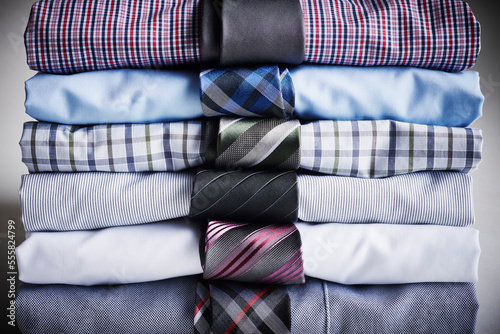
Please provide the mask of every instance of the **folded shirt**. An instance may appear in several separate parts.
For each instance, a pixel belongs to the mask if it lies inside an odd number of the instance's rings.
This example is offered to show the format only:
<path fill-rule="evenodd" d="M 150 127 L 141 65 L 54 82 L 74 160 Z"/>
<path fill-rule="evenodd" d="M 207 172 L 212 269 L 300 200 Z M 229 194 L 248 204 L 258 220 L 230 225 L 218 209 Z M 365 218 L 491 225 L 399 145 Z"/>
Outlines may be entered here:
<path fill-rule="evenodd" d="M 474 333 L 478 303 L 473 283 L 424 283 L 401 285 L 346 286 L 310 278 L 305 285 L 284 286 L 275 288 L 289 297 L 288 316 L 291 324 L 289 334 L 326 334 L 372 332 L 387 333 Z M 152 282 L 122 285 L 85 287 L 81 286 L 20 284 L 16 297 L 17 323 L 22 333 L 79 333 L 83 331 L 114 334 L 193 333 L 196 295 L 201 283 L 195 275 Z M 224 285 L 208 284 L 210 309 L 217 310 L 217 303 L 224 304 L 217 290 L 228 289 L 238 292 L 230 296 L 236 300 L 249 286 L 234 283 Z M 226 306 L 227 311 L 234 310 L 244 314 L 238 326 L 251 319 L 257 324 L 262 323 L 269 312 L 253 313 L 257 307 L 267 307 L 266 303 L 256 303 L 246 310 L 239 300 Z M 207 323 L 213 327 L 217 324 L 217 317 L 206 316 Z M 264 319 L 254 318 L 258 314 Z"/>
<path fill-rule="evenodd" d="M 381 120 L 390 119 L 404 122 L 457 127 L 468 126 L 481 115 L 483 99 L 480 89 L 478 73 L 472 71 L 451 73 L 414 68 L 390 67 L 361 67 L 305 65 L 288 69 L 291 80 L 284 81 L 277 70 L 260 74 L 264 68 L 229 68 L 217 70 L 226 74 L 217 74 L 223 81 L 212 78 L 214 72 L 179 70 L 112 70 L 70 75 L 55 75 L 40 73 L 26 81 L 26 113 L 40 121 L 70 124 L 126 123 L 146 123 L 192 119 L 204 116 L 229 115 L 255 116 L 276 102 L 276 97 L 287 89 L 294 91 L 294 109 L 289 110 L 281 109 L 281 113 L 273 112 L 274 117 L 295 117 L 305 120 L 332 119 L 337 120 Z M 243 109 L 253 111 L 243 113 Z M 269 89 L 264 90 L 262 84 Z"/>
<path fill-rule="evenodd" d="M 238 61 L 238 55 L 244 56 L 248 53 L 262 53 L 263 59 L 257 57 L 255 61 L 287 62 L 288 49 L 294 49 L 294 60 L 317 63 L 365 66 L 388 65 L 422 67 L 450 71 L 462 71 L 475 63 L 480 47 L 480 27 L 467 3 L 457 0 L 436 1 L 394 0 L 379 2 L 353 2 L 345 0 L 302 0 L 289 11 L 286 1 L 278 2 L 279 10 L 270 5 L 268 9 L 258 5 L 250 15 L 240 15 L 248 8 L 237 9 L 248 4 L 227 0 L 216 5 L 222 8 L 206 20 L 205 9 L 214 4 L 208 0 L 205 5 L 199 1 L 121 1 L 110 5 L 108 1 L 59 0 L 55 1 L 42 0 L 33 5 L 25 36 L 28 64 L 31 69 L 44 72 L 67 73 L 116 68 L 155 68 L 188 63 L 198 63 L 207 58 L 201 48 L 205 43 L 205 36 L 221 48 L 219 53 L 232 55 Z M 211 25 L 221 21 L 228 29 L 210 30 Z M 259 42 L 259 47 L 251 48 L 252 44 L 245 44 L 246 40 Z M 284 59 L 273 59 L 273 53 L 283 53 Z M 266 38 L 277 41 L 267 46 Z"/>
<path fill-rule="evenodd" d="M 237 209 L 246 209 L 235 213 L 245 215 L 249 219 L 263 210 L 262 203 L 271 203 L 287 195 L 291 199 L 275 207 L 278 211 L 278 216 L 268 215 L 266 219 L 275 221 L 281 218 L 279 210 L 286 205 L 295 205 L 296 219 L 313 222 L 361 223 L 414 224 L 434 224 L 458 226 L 466 226 L 474 223 L 471 177 L 466 174 L 450 172 L 419 172 L 379 179 L 367 179 L 331 176 L 301 175 L 295 177 L 292 172 L 278 173 L 278 175 L 292 175 L 285 185 L 277 184 L 274 196 L 259 191 L 258 201 L 248 202 L 247 198 L 254 197 L 256 187 L 276 179 L 276 175 L 265 172 L 219 172 L 201 171 L 198 176 L 208 175 L 209 188 L 195 181 L 195 174 L 184 172 L 128 173 L 40 173 L 23 175 L 20 191 L 23 223 L 26 231 L 63 230 L 83 230 L 114 226 L 140 224 L 186 216 L 190 213 L 198 219 L 207 219 L 206 215 L 218 219 L 239 219 L 230 214 Z M 197 192 L 192 200 L 193 187 L 200 188 L 201 192 Z M 236 181 L 250 178 L 251 183 Z M 293 185 L 293 193 L 285 193 Z M 215 182 L 209 182 L 212 176 Z"/>
<path fill-rule="evenodd" d="M 477 282 L 477 268 L 480 251 L 477 230 L 467 227 L 429 226 L 374 224 L 322 224 L 294 223 L 301 235 L 305 275 L 345 284 L 392 284 L 426 282 Z M 130 226 L 115 227 L 91 231 L 47 232 L 33 232 L 16 250 L 20 280 L 27 283 L 44 284 L 56 283 L 86 285 L 132 283 L 159 280 L 174 277 L 203 273 L 200 258 L 200 225 L 179 219 L 178 220 Z"/>
<path fill-rule="evenodd" d="M 223 118 L 209 125 L 204 121 L 192 121 L 144 124 L 112 124 L 81 127 L 53 123 L 25 122 L 20 143 L 23 161 L 30 172 L 82 172 L 95 171 L 118 172 L 177 171 L 197 166 L 214 164 L 218 169 L 233 168 L 278 169 L 287 170 L 300 168 L 332 175 L 371 178 L 383 177 L 420 171 L 445 170 L 467 173 L 476 169 L 482 158 L 482 134 L 480 129 L 441 127 L 391 121 L 317 121 L 301 125 L 296 119 L 292 121 L 252 118 L 237 119 Z M 208 129 L 211 125 L 218 130 Z"/>

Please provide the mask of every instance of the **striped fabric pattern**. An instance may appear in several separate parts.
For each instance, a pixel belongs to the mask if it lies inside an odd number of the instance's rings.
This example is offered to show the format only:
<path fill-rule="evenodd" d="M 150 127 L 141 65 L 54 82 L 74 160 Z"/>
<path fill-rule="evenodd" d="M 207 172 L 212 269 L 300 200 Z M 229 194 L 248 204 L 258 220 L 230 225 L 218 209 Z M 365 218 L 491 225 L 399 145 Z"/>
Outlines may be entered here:
<path fill-rule="evenodd" d="M 69 73 L 116 68 L 158 68 L 173 65 L 200 62 L 200 43 L 201 13 L 199 0 L 140 0 L 136 1 L 80 0 L 42 0 L 33 5 L 25 35 L 28 65 L 34 70 L 52 73 Z M 475 63 L 480 47 L 480 27 L 469 6 L 460 0 L 365 0 L 300 0 L 303 8 L 305 32 L 305 62 L 362 66 L 390 65 L 421 67 L 449 71 L 460 71 L 470 67 Z"/>
<path fill-rule="evenodd" d="M 259 285 L 237 284 L 222 282 L 213 282 L 209 283 L 200 281 L 197 283 L 194 319 L 195 334 L 204 334 L 217 333 L 224 334 L 237 333 L 270 334 L 274 333 L 287 334 L 291 333 L 291 309 L 290 296 L 283 290 L 273 286 Z"/>
<path fill-rule="evenodd" d="M 300 284 L 305 282 L 302 255 L 302 246 L 299 232 L 293 223 L 281 225 L 269 224 L 237 223 L 220 221 L 209 221 L 205 237 L 205 255 L 203 267 L 204 271 L 203 278 L 209 280 L 230 280 L 244 282 L 275 284 Z"/>
<path fill-rule="evenodd" d="M 26 122 L 20 142 L 23 161 L 30 172 L 85 172 L 89 171 L 118 172 L 175 171 L 204 164 L 210 168 L 215 160 L 219 169 L 232 170 L 242 167 L 295 169 L 301 168 L 327 174 L 368 178 L 378 178 L 421 171 L 432 171 L 443 170 L 467 173 L 476 169 L 482 158 L 482 133 L 480 129 L 430 126 L 392 121 L 317 121 L 301 125 L 295 120 L 285 122 L 273 119 L 242 119 L 221 118 L 220 120 L 143 124 L 114 124 L 83 127 L 50 123 Z M 252 157 L 258 164 L 242 163 L 242 157 L 251 157 L 250 153 L 258 153 Z M 226 130 L 235 128 L 233 125 L 242 124 L 228 138 Z M 283 163 L 282 158 L 287 156 L 288 160 Z M 273 133 L 264 133 L 273 128 Z M 265 130 L 258 128 L 265 124 Z M 259 162 L 259 157 L 267 158 Z M 234 138 L 241 133 L 241 138 Z"/>
<path fill-rule="evenodd" d="M 293 120 L 289 121 L 278 119 L 238 118 L 240 119 L 220 118 L 219 130 L 217 142 L 217 154 L 215 162 L 215 166 L 219 169 L 224 169 L 228 170 L 242 168 L 295 170 L 300 167 L 300 156 L 301 148 L 300 144 L 301 126 L 299 120 Z"/>
<path fill-rule="evenodd" d="M 189 213 L 189 217 L 195 219 L 209 219 L 214 218 L 235 221 L 245 221 L 284 223 L 289 223 L 297 220 L 298 202 L 297 176 L 294 171 L 280 172 L 237 170 L 232 171 L 202 170 L 196 174 L 194 182 Z"/>
<path fill-rule="evenodd" d="M 62 173 L 40 173 L 23 176 L 20 193 L 22 200 L 22 219 L 26 231 L 79 230 L 88 230 L 106 227 L 141 224 L 187 216 L 189 208 L 190 193 L 194 179 L 194 174 L 180 173 Z"/>
<path fill-rule="evenodd" d="M 295 96 L 293 82 L 288 68 L 275 66 L 248 67 L 220 68 L 208 69 L 200 72 L 200 97 L 203 114 L 209 117 L 224 116 L 266 117 L 289 118 L 294 112 Z"/>
<path fill-rule="evenodd" d="M 408 224 L 425 224 L 459 226 L 466 226 L 474 224 L 474 216 L 472 199 L 472 178 L 466 174 L 449 172 L 420 172 L 379 179 L 367 179 L 343 177 L 330 177 L 311 175 L 302 175 L 298 178 L 299 190 L 299 218 L 304 221 L 315 222 Z"/>
<path fill-rule="evenodd" d="M 481 129 L 432 126 L 386 120 L 378 121 L 328 121 L 324 120 L 301 125 L 301 160 L 300 167 L 306 169 L 327 174 L 367 178 L 377 178 L 421 171 L 441 170 L 446 171 L 456 171 L 467 173 L 476 169 L 482 158 L 482 134 Z"/>
<path fill-rule="evenodd" d="M 25 123 L 20 144 L 23 156 L 22 160 L 31 172 L 85 172 L 92 171 L 115 172 L 176 171 L 200 165 L 205 162 L 204 149 L 204 123 L 199 121 L 186 121 L 181 122 L 142 124 L 106 124 L 83 127 L 62 124 L 29 122 Z"/>
<path fill-rule="evenodd" d="M 23 175 L 20 194 L 23 223 L 26 231 L 65 230 L 79 230 L 146 223 L 186 216 L 189 212 L 197 218 L 214 217 L 225 219 L 223 215 L 239 213 L 239 219 L 227 219 L 233 221 L 259 221 L 251 217 L 263 218 L 264 214 L 269 216 L 262 221 L 273 222 L 290 218 L 298 211 L 298 215 L 293 221 L 353 223 L 412 224 L 428 224 L 458 226 L 471 225 L 474 221 L 472 201 L 472 179 L 468 174 L 449 172 L 422 172 L 377 179 L 368 179 L 332 176 L 297 175 L 297 184 L 287 192 L 288 186 L 278 185 L 277 190 L 266 197 L 257 198 L 263 203 L 256 209 L 243 206 L 252 196 L 237 198 L 229 190 L 245 177 L 236 175 L 232 178 L 231 173 L 237 174 L 245 172 L 217 172 L 227 180 L 210 189 L 209 183 L 214 172 L 205 171 L 206 179 L 196 185 L 194 173 L 173 172 L 139 173 L 41 173 Z M 218 198 L 231 203 L 225 206 L 219 201 L 221 213 L 207 210 L 220 209 L 208 203 Z M 246 177 L 250 180 L 248 190 L 255 194 L 262 184 Z M 261 212 L 271 205 L 269 198 L 278 204 L 277 212 Z M 272 173 L 260 172 L 250 172 L 249 176 Z M 289 179 L 294 172 L 272 174 L 286 174 Z M 269 175 L 263 179 L 272 180 L 273 176 Z M 289 195 L 297 190 L 298 195 Z"/>

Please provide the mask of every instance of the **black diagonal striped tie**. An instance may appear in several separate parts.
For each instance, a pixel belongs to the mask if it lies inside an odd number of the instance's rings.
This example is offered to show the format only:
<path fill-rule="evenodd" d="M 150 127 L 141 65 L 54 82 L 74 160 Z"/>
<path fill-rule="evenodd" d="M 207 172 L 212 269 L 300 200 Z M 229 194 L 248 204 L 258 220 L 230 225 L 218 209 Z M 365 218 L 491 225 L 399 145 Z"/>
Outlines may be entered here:
<path fill-rule="evenodd" d="M 297 221 L 298 205 L 297 175 L 294 171 L 282 172 L 242 171 L 225 171 L 203 170 L 196 175 L 191 198 L 190 217 L 196 219 L 203 219 L 212 218 L 235 221 L 248 221 L 281 223 Z"/>

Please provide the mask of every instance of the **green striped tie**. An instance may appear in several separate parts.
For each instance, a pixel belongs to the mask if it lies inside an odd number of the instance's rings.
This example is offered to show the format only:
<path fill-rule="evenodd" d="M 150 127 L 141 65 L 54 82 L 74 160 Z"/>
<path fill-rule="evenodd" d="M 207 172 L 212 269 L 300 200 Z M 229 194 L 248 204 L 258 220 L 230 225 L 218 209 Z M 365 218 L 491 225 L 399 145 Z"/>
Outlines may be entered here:
<path fill-rule="evenodd" d="M 241 118 L 237 119 L 231 118 L 221 118 L 220 120 L 215 164 L 217 169 L 226 169 L 231 170 L 241 168 L 276 169 L 291 170 L 298 169 L 300 165 L 300 122 L 297 120 L 287 120 L 268 118 Z"/>

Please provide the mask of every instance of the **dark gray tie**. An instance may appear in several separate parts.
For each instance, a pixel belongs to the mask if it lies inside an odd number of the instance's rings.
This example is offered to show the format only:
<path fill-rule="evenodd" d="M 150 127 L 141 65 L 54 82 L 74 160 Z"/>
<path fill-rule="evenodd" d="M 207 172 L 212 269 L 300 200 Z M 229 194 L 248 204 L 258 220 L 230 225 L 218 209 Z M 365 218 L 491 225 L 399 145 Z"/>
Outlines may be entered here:
<path fill-rule="evenodd" d="M 211 218 L 225 220 L 249 222 L 247 221 L 282 223 L 297 221 L 298 203 L 297 177 L 295 172 L 291 171 L 286 172 L 242 171 L 226 171 L 202 170 L 197 173 L 192 192 L 189 216 L 195 219 L 204 219 Z"/>

